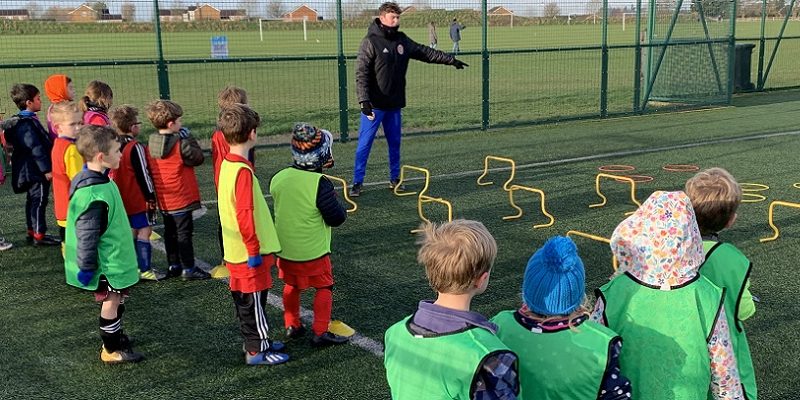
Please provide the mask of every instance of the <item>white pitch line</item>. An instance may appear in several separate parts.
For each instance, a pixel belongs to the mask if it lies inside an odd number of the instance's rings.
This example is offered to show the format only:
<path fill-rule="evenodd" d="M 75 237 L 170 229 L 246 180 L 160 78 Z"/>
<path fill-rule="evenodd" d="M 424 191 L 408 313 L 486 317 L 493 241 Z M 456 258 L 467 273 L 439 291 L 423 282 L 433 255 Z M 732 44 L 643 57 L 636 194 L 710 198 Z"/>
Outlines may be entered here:
<path fill-rule="evenodd" d="M 789 131 L 764 134 L 759 134 L 729 138 L 714 139 L 703 141 L 659 147 L 621 151 L 611 152 L 592 155 L 537 162 L 525 164 L 520 164 L 516 166 L 517 170 L 566 164 L 608 158 L 655 153 L 659 152 L 691 148 L 720 144 L 763 139 L 786 136 L 799 135 L 800 131 Z M 436 175 L 432 175 L 430 179 L 451 178 L 482 174 L 485 170 L 482 169 L 478 170 L 472 170 Z M 378 181 L 363 184 L 364 187 L 383 186 L 388 185 L 389 181 Z M 509 171 L 512 167 L 496 167 L 487 169 L 490 172 L 496 172 Z M 405 181 L 419 181 L 425 179 L 422 177 L 407 178 Z M 202 204 L 216 204 L 217 200 L 210 200 L 202 201 Z M 265 194 L 265 199 L 272 196 L 269 194 Z"/>
<path fill-rule="evenodd" d="M 353 345 L 369 352 L 378 357 L 382 358 L 384 354 L 384 349 L 381 343 L 356 332 L 349 340 L 349 344 Z M 284 311 L 281 297 L 269 292 L 267 302 L 281 311 Z M 310 326 L 313 322 L 313 312 L 303 307 L 300 308 L 301 316 L 301 320 Z M 213 267 L 208 263 L 195 257 L 195 265 L 205 271 L 210 271 Z M 153 241 L 152 247 L 162 252 L 167 253 L 162 241 Z M 226 282 L 228 279 L 221 279 Z"/>

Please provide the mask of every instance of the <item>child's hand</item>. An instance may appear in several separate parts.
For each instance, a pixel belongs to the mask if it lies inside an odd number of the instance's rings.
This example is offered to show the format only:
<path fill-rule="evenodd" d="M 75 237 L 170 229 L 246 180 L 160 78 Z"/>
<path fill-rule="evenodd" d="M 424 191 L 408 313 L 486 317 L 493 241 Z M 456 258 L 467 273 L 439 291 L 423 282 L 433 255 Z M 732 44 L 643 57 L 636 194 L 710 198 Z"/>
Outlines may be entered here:
<path fill-rule="evenodd" d="M 49 181 L 53 180 L 52 179 L 52 173 L 50 172 L 46 173 L 45 174 L 45 178 Z"/>
<path fill-rule="evenodd" d="M 262 259 L 261 255 L 255 255 L 253 256 L 249 256 L 248 259 L 247 263 L 249 268 L 255 268 L 261 265 L 262 263 Z"/>
<path fill-rule="evenodd" d="M 94 270 L 80 270 L 77 275 L 77 278 L 80 283 L 84 286 L 86 286 L 90 283 L 94 276 L 95 272 Z"/>

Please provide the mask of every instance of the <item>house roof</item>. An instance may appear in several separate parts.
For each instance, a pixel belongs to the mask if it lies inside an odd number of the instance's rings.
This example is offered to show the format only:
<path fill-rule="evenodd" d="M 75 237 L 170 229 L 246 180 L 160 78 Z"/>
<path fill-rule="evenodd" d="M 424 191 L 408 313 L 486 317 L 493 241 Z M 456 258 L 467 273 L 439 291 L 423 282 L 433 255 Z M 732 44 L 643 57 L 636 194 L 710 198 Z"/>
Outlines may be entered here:
<path fill-rule="evenodd" d="M 114 21 L 115 20 L 122 20 L 122 15 L 120 14 L 106 14 L 108 13 L 100 15 L 100 20 Z"/>
<path fill-rule="evenodd" d="M 96 13 L 96 12 L 93 8 L 86 4 L 81 4 L 81 5 L 77 7 L 68 13 L 68 14 L 72 14 L 82 9 L 86 9 L 88 10 Z"/>
<path fill-rule="evenodd" d="M 499 12 L 514 13 L 511 10 L 503 6 L 495 6 L 488 10 L 488 13 L 491 14 Z"/>
<path fill-rule="evenodd" d="M 304 4 L 291 11 L 283 14 L 283 16 L 289 16 L 289 15 L 297 12 L 304 8 L 309 10 L 316 14 L 318 14 L 318 12 L 312 8 Z"/>
<path fill-rule="evenodd" d="M 220 14 L 221 18 L 225 18 L 235 16 L 246 16 L 247 14 L 246 10 L 244 9 L 227 9 L 223 10 L 220 10 Z"/>

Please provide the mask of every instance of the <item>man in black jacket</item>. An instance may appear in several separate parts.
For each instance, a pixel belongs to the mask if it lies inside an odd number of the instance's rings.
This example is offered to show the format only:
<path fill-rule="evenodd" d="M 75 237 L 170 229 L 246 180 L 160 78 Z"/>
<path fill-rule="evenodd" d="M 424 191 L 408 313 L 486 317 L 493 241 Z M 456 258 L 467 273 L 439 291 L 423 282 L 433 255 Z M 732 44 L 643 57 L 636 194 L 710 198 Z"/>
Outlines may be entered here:
<path fill-rule="evenodd" d="M 410 59 L 414 59 L 429 63 L 451 65 L 461 70 L 468 65 L 450 55 L 415 42 L 399 31 L 400 8 L 395 2 L 382 3 L 379 9 L 379 15 L 369 27 L 366 37 L 362 40 L 357 59 L 356 82 L 357 94 L 361 112 L 358 143 L 355 158 L 353 185 L 350 192 L 351 196 L 356 197 L 360 195 L 371 147 L 378 128 L 382 123 L 389 149 L 390 179 L 389 188 L 393 189 L 399 181 L 401 133 L 401 109 L 406 106 L 405 92 L 407 67 Z"/>

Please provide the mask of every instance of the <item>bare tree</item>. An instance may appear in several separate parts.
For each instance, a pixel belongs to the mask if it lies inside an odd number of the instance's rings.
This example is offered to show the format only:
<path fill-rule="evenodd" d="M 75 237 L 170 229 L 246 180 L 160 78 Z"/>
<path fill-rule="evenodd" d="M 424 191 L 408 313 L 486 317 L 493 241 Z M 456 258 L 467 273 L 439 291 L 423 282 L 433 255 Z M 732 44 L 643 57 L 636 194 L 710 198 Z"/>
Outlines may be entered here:
<path fill-rule="evenodd" d="M 603 7 L 603 0 L 589 0 L 586 4 L 586 10 L 587 14 L 596 16 L 602 11 Z"/>
<path fill-rule="evenodd" d="M 355 18 L 363 14 L 362 13 L 370 8 L 370 0 L 349 0 L 342 3 L 342 13 L 344 19 L 350 19 Z"/>
<path fill-rule="evenodd" d="M 108 5 L 103 1 L 96 1 L 98 2 L 91 3 L 90 7 L 96 12 L 99 14 L 103 14 L 103 10 L 108 10 Z"/>
<path fill-rule="evenodd" d="M 238 8 L 246 11 L 247 16 L 251 18 L 256 18 L 261 17 L 261 12 L 260 7 L 259 0 L 240 0 Z"/>
<path fill-rule="evenodd" d="M 552 3 L 547 3 L 544 7 L 543 12 L 543 16 L 550 19 L 554 18 L 560 15 L 561 14 L 561 10 L 557 3 L 555 2 L 550 2 Z"/>
<path fill-rule="evenodd" d="M 42 15 L 42 19 L 56 21 L 63 21 L 67 19 L 68 13 L 72 10 L 64 7 L 55 6 L 51 6 L 46 9 Z"/>
<path fill-rule="evenodd" d="M 43 12 L 41 6 L 39 6 L 37 2 L 33 0 L 31 0 L 30 2 L 29 0 L 27 7 L 30 19 L 40 19 L 42 16 Z"/>
<path fill-rule="evenodd" d="M 431 1 L 429 0 L 414 0 L 412 3 L 413 7 L 414 6 L 418 9 L 431 9 Z"/>
<path fill-rule="evenodd" d="M 121 4 L 121 14 L 123 21 L 130 22 L 135 20 L 136 8 L 134 4 L 127 0 Z"/>
<path fill-rule="evenodd" d="M 286 12 L 285 7 L 283 1 L 279 0 L 269 0 L 266 6 L 266 11 L 267 17 L 272 18 L 279 18 Z"/>

